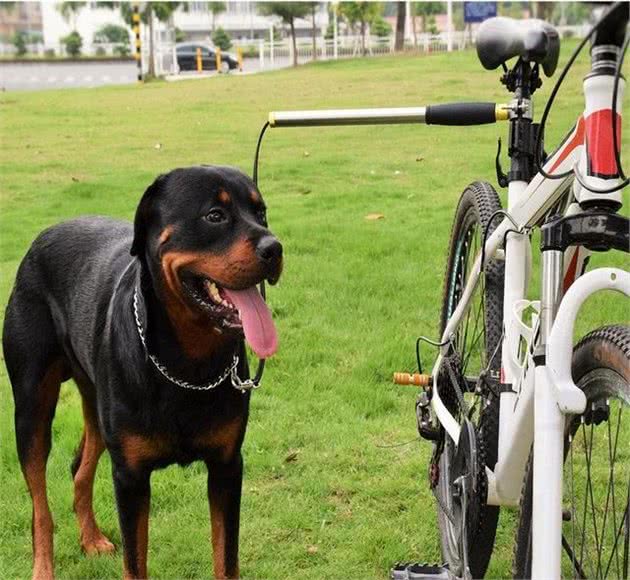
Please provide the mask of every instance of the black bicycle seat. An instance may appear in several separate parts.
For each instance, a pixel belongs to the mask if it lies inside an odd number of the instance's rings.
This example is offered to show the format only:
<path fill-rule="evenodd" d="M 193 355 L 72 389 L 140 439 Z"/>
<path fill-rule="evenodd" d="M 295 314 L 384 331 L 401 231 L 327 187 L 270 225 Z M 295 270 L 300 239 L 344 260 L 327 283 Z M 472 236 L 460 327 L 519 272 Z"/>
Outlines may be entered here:
<path fill-rule="evenodd" d="M 555 70 L 558 62 L 560 43 L 558 32 L 551 24 L 538 19 L 518 20 L 505 17 L 495 17 L 486 20 L 479 26 L 476 43 L 478 57 L 485 69 L 493 70 L 509 59 L 519 56 L 526 61 L 540 64 L 546 76 L 550 77 Z"/>

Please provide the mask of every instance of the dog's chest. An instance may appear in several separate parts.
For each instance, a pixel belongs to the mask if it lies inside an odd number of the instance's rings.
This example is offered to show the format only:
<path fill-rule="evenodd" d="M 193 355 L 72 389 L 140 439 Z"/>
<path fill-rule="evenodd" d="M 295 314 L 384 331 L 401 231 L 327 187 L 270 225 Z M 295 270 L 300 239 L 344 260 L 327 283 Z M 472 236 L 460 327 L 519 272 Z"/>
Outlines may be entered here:
<path fill-rule="evenodd" d="M 175 463 L 185 465 L 197 460 L 208 460 L 217 459 L 223 461 L 228 461 L 239 451 L 245 428 L 245 421 L 243 417 L 238 416 L 228 419 L 195 426 L 189 426 L 185 429 L 164 429 L 156 430 L 150 433 L 127 433 L 121 436 L 120 440 L 122 453 L 127 463 L 132 467 L 137 467 L 149 465 L 160 468 Z"/>

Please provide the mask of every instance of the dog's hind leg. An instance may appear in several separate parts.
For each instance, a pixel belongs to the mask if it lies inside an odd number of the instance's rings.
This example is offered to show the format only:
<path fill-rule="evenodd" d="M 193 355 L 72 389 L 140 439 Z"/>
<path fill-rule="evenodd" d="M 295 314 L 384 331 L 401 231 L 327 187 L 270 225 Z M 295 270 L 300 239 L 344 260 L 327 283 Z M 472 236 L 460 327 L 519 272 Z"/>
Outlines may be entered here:
<path fill-rule="evenodd" d="M 54 574 L 53 559 L 53 523 L 46 494 L 46 465 L 51 446 L 51 427 L 59 394 L 61 383 L 69 378 L 68 370 L 57 342 L 48 312 L 43 304 L 30 304 L 19 306 L 14 299 L 7 309 L 3 341 L 5 359 L 15 399 L 15 425 L 18 456 L 32 501 L 33 578 L 39 580 L 52 578 Z"/>
<path fill-rule="evenodd" d="M 114 552 L 114 546 L 101 531 L 96 522 L 93 510 L 93 485 L 98 462 L 105 448 L 99 429 L 94 405 L 84 396 L 82 401 L 84 421 L 84 432 L 77 453 L 72 465 L 72 472 L 74 484 L 74 501 L 73 505 L 80 528 L 80 541 L 83 551 L 89 555 Z"/>

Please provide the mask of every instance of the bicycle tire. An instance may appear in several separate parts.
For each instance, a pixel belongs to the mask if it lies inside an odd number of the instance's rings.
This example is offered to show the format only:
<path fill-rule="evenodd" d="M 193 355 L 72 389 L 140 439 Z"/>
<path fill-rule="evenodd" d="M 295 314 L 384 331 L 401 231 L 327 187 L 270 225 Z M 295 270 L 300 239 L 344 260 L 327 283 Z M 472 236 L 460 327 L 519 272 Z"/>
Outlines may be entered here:
<path fill-rule="evenodd" d="M 459 300 L 465 279 L 468 260 L 474 260 L 474 255 L 478 250 L 470 240 L 476 228 L 480 247 L 486 229 L 490 226 L 490 233 L 500 220 L 489 222 L 494 213 L 502 207 L 496 190 L 487 182 L 474 182 L 465 189 L 460 198 L 453 223 L 445 278 L 440 330 L 442 334 Z M 491 362 L 487 368 L 495 377 L 499 376 L 501 365 L 501 345 L 503 309 L 504 264 L 502 260 L 490 259 L 484 266 L 485 276 L 476 291 L 483 299 L 484 353 L 486 360 Z M 470 572 L 476 579 L 484 576 L 493 550 L 499 514 L 499 507 L 485 505 L 485 488 L 480 503 L 479 525 L 468 545 L 472 548 L 468 556 Z M 482 397 L 481 409 L 476 426 L 486 465 L 492 469 L 496 463 L 498 450 L 499 400 L 495 395 L 485 392 Z M 440 504 L 440 500 L 437 507 L 443 560 L 454 570 L 461 569 L 461 563 L 455 553 L 452 527 Z M 445 459 L 446 449 L 442 454 L 440 465 L 440 477 L 445 482 L 449 480 L 448 472 L 449 464 Z M 466 362 L 466 336 L 462 345 L 456 345 L 462 361 Z"/>
<path fill-rule="evenodd" d="M 599 404 L 606 399 L 609 420 L 611 416 L 610 399 L 618 401 L 619 408 L 618 427 L 620 423 L 623 408 L 630 406 L 630 327 L 622 325 L 611 325 L 593 331 L 584 337 L 574 349 L 572 368 L 573 379 L 579 387 L 583 389 L 587 397 L 587 408 L 583 415 L 568 418 L 565 433 L 565 470 L 568 457 L 571 462 L 574 456 L 571 443 L 580 439 L 576 433 L 588 423 L 588 418 L 583 424 L 581 418 L 599 408 Z M 531 578 L 531 542 L 533 453 L 530 453 L 521 494 L 521 506 L 514 549 L 513 574 L 515 578 Z M 581 558 L 577 557 L 575 542 L 568 545 L 574 555 L 574 561 L 565 550 L 562 560 L 564 578 L 567 568 L 577 574 L 578 567 L 589 578 L 606 577 L 610 565 L 601 565 L 601 552 L 593 574 L 594 561 L 585 561 L 583 557 L 586 538 L 584 534 L 580 539 Z M 613 577 L 628 578 L 628 557 L 627 552 L 622 559 L 621 570 L 617 559 Z M 625 511 L 628 510 L 628 487 L 621 490 L 620 496 L 625 503 Z M 580 524 L 576 512 L 572 494 L 571 521 Z M 603 548 L 606 532 L 606 520 L 604 517 L 601 542 Z M 613 484 L 613 501 L 608 497 L 606 503 L 606 513 L 610 504 L 615 505 Z M 626 469 L 621 481 L 625 480 L 627 487 L 630 469 Z M 587 473 L 589 480 L 592 467 L 590 458 Z M 575 482 L 572 476 L 570 486 L 575 494 Z M 591 418 L 591 459 L 592 455 L 592 426 L 595 419 Z M 569 534 L 569 539 L 565 539 L 567 543 L 575 538 L 574 534 Z M 584 506 L 585 515 L 588 508 L 587 500 Z M 566 477 L 565 485 L 570 485 Z M 570 527 L 570 522 L 562 525 Z M 591 540 L 594 534 L 588 533 Z M 577 560 L 577 566 L 572 563 Z M 610 472 L 614 476 L 614 469 Z M 596 536 L 596 543 L 600 543 Z"/>

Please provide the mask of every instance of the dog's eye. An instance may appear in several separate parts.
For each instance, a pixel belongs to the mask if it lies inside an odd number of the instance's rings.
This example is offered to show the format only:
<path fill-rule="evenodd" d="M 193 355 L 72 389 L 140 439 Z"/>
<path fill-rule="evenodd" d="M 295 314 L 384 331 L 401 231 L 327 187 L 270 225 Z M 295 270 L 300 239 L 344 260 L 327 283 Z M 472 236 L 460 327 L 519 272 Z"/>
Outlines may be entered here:
<path fill-rule="evenodd" d="M 267 218 L 266 209 L 261 209 L 256 212 L 256 216 L 259 222 L 264 225 L 266 226 L 267 224 Z"/>
<path fill-rule="evenodd" d="M 226 221 L 226 216 L 224 212 L 220 209 L 215 208 L 210 211 L 205 217 L 206 220 L 211 223 L 220 223 Z"/>

